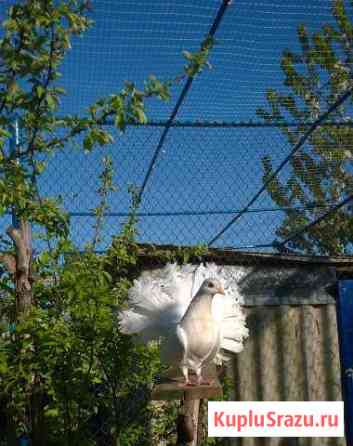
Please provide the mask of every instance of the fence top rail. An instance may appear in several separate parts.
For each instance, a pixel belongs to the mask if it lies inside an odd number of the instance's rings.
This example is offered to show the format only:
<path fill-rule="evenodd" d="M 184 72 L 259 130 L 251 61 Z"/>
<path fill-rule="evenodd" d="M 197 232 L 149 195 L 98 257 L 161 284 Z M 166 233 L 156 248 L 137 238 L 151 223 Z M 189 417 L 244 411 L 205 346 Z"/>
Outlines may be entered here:
<path fill-rule="evenodd" d="M 291 254 L 270 253 L 258 252 L 251 252 L 235 250 L 231 248 L 209 248 L 205 254 L 200 256 L 191 255 L 190 260 L 191 263 L 200 262 L 209 262 L 222 263 L 231 265 L 242 264 L 251 264 L 258 265 L 260 264 L 289 266 L 297 264 L 319 266 L 318 265 L 345 268 L 353 268 L 353 257 L 349 256 L 318 256 Z M 191 247 L 183 247 L 172 245 L 155 245 L 139 243 L 139 255 L 143 263 L 150 264 L 162 264 L 164 259 L 168 258 L 168 254 L 175 253 L 190 249 L 191 253 Z"/>
<path fill-rule="evenodd" d="M 275 127 L 273 128 L 299 127 L 306 128 L 312 126 L 314 122 L 296 122 L 292 121 L 282 122 L 277 122 L 269 123 L 271 122 L 248 121 L 241 122 L 235 121 L 209 121 L 211 120 L 203 121 L 179 121 L 177 120 L 170 123 L 166 120 L 151 120 L 144 124 L 138 123 L 129 123 L 126 125 L 133 127 L 165 127 L 168 125 L 169 127 L 190 128 L 268 128 Z M 353 121 L 330 121 L 319 124 L 319 127 L 353 127 Z M 110 126 L 114 125 L 113 121 L 108 120 L 104 125 Z"/>

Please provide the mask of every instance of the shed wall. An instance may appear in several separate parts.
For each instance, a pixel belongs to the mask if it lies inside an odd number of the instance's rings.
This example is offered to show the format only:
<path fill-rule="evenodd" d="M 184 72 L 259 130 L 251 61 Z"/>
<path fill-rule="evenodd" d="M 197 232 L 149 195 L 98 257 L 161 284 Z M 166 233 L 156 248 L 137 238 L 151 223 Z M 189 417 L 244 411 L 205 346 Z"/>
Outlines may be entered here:
<path fill-rule="evenodd" d="M 326 305 L 270 306 L 260 306 L 248 308 L 248 324 L 250 331 L 250 335 L 243 352 L 235 356 L 233 367 L 229 372 L 234 382 L 234 394 L 232 399 L 240 401 L 303 400 L 342 400 L 341 391 L 339 356 L 335 305 L 331 304 Z M 298 438 L 292 439 L 287 438 L 269 439 L 262 438 L 256 439 L 245 438 L 228 440 L 232 446 L 344 446 L 344 440 L 319 438 L 315 439 Z"/>

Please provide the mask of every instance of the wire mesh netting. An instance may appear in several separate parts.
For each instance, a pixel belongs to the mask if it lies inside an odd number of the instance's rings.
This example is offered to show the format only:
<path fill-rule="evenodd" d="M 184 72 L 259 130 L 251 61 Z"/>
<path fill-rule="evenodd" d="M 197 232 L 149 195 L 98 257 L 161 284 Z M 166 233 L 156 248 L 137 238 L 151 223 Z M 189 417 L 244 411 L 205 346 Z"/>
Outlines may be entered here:
<path fill-rule="evenodd" d="M 277 176 L 277 180 L 283 184 L 282 197 L 275 202 L 267 192 L 262 193 L 251 208 L 246 209 L 249 199 L 262 187 L 264 178 L 263 161 L 269 155 L 274 166 L 278 166 L 288 154 L 291 148 L 282 133 L 276 127 L 261 127 L 250 130 L 247 126 L 200 128 L 179 126 L 171 129 L 162 151 L 154 166 L 138 212 L 138 232 L 140 241 L 161 244 L 189 245 L 209 243 L 233 217 L 245 210 L 241 218 L 220 237 L 215 246 L 247 249 L 262 248 L 272 249 L 277 238 L 285 216 L 299 221 L 286 235 L 293 236 L 311 222 L 328 212 L 347 196 L 352 179 L 349 171 L 351 147 L 350 141 L 339 146 L 322 148 L 326 151 L 325 162 L 321 163 L 311 144 L 306 144 L 295 158 L 294 163 L 288 163 Z M 104 236 L 98 249 L 102 250 L 107 247 L 112 236 L 118 232 L 128 217 L 130 201 L 129 186 L 139 185 L 146 174 L 149 163 L 164 127 L 130 127 L 124 136 L 116 135 L 116 143 L 108 149 L 87 154 L 68 148 L 55 156 L 40 182 L 41 190 L 49 195 L 63 196 L 65 208 L 69 211 L 75 238 L 82 245 L 92 240 L 95 217 L 93 210 L 98 204 L 99 173 L 102 169 L 101 158 L 111 155 L 115 168 L 115 182 L 118 190 L 110 198 L 110 209 L 106 216 Z M 315 197 L 315 186 L 321 191 L 330 180 L 325 176 L 329 170 L 338 169 L 347 168 L 341 192 L 335 197 Z M 288 185 L 298 164 L 302 176 L 306 176 L 304 185 L 298 184 L 296 195 L 288 193 Z M 340 210 L 328 215 L 324 222 L 336 218 L 346 220 L 350 212 L 349 202 Z M 312 161 L 310 167 L 306 168 L 309 157 Z M 345 128 L 340 128 L 337 133 L 345 132 Z M 350 246 L 346 242 L 345 247 L 348 253 Z M 316 132 L 322 134 L 325 130 L 320 130 Z"/>
<path fill-rule="evenodd" d="M 185 63 L 180 53 L 184 50 L 196 51 L 209 30 L 222 3 L 218 0 L 194 1 L 172 0 L 147 2 L 126 0 L 118 2 L 98 0 L 92 3 L 92 14 L 95 24 L 82 40 L 77 40 L 63 70 L 65 86 L 68 90 L 66 105 L 67 110 L 77 112 L 90 104 L 97 98 L 111 93 L 121 86 L 125 79 L 141 83 L 152 73 L 164 78 L 172 78 Z M 254 119 L 256 107 L 264 105 L 265 92 L 270 88 L 283 89 L 283 76 L 278 66 L 283 49 L 299 50 L 300 46 L 297 39 L 297 26 L 303 22 L 313 32 L 318 30 L 325 24 L 334 22 L 331 1 L 312 0 L 308 2 L 252 1 L 240 0 L 229 5 L 216 32 L 216 45 L 210 59 L 213 69 L 205 73 L 193 86 L 178 116 L 179 120 L 208 120 L 229 121 Z M 176 100 L 176 96 L 169 104 L 152 103 L 149 117 L 156 120 L 166 119 L 171 111 Z"/>
<path fill-rule="evenodd" d="M 254 170 L 253 159 L 255 153 L 265 155 L 272 144 L 277 150 L 271 152 L 278 162 L 284 156 L 285 150 L 281 142 L 281 137 L 275 129 L 268 130 L 259 129 L 249 141 L 248 129 L 208 129 L 179 127 L 171 130 L 163 150 L 155 166 L 139 210 L 139 234 L 142 241 L 148 242 L 180 244 L 195 244 L 208 242 L 230 216 L 238 211 L 244 204 L 254 187 L 260 187 L 262 183 L 261 166 Z M 78 152 L 73 156 L 69 149 L 59 154 L 41 180 L 42 189 L 48 188 L 48 194 L 63 195 L 66 207 L 72 216 L 73 228 L 80 242 L 89 241 L 95 213 L 90 212 L 98 203 L 96 192 L 102 154 L 98 152 L 88 155 Z M 125 136 L 117 139 L 117 144 L 104 154 L 110 153 L 116 167 L 115 183 L 119 189 L 111 198 L 111 215 L 107 219 L 105 239 L 100 248 L 104 249 L 111 235 L 115 233 L 128 214 L 130 198 L 128 191 L 129 184 L 139 184 L 145 174 L 154 149 L 161 133 L 161 128 L 130 128 Z M 277 211 L 269 199 L 261 200 L 259 209 L 249 213 L 240 226 L 238 235 L 232 234 L 226 241 L 230 247 L 233 239 L 238 246 L 266 241 L 266 230 L 258 231 L 267 214 L 275 228 Z M 66 181 L 62 182 L 63 172 L 56 168 L 57 164 L 66 167 L 64 175 Z M 237 146 L 236 157 L 233 150 Z M 188 146 L 191 140 L 193 147 Z"/>
<path fill-rule="evenodd" d="M 196 51 L 211 28 L 215 33 L 215 46 L 210 57 L 212 68 L 205 71 L 187 87 L 187 78 L 174 85 L 172 99 L 166 103 L 154 100 L 147 104 L 149 123 L 144 126 L 130 126 L 123 135 L 111 128 L 115 141 L 109 148 L 85 154 L 70 146 L 50 160 L 48 169 L 41 179 L 40 191 L 43 196 L 61 196 L 71 216 L 71 225 L 76 243 L 82 248 L 93 237 L 94 209 L 98 202 L 99 177 L 102 157 L 112 155 L 118 191 L 111 195 L 99 251 L 107 248 L 113 235 L 118 233 L 128 214 L 131 200 L 128 186 L 143 187 L 138 215 L 139 240 L 148 243 L 189 245 L 208 244 L 217 247 L 269 250 L 290 249 L 291 236 L 295 236 L 294 250 L 325 254 L 350 253 L 349 233 L 337 235 L 335 245 L 326 246 L 316 235 L 300 236 L 295 234 L 344 200 L 348 200 L 345 206 L 325 217 L 311 232 L 337 224 L 337 218 L 348 231 L 346 222 L 351 213 L 349 195 L 352 178 L 351 160 L 352 149 L 350 82 L 336 81 L 340 73 L 349 73 L 352 44 L 347 36 L 334 46 L 336 62 L 329 70 L 323 62 L 313 60 L 318 49 L 314 35 L 331 28 L 345 34 L 335 1 L 250 1 L 225 2 L 210 0 L 202 2 L 166 1 L 143 2 L 126 0 L 119 2 L 99 0 L 92 3 L 91 15 L 95 25 L 83 38 L 74 40 L 72 50 L 63 66 L 61 83 L 67 92 L 59 113 L 84 113 L 95 100 L 120 90 L 127 79 L 141 86 L 150 74 L 169 80 L 181 71 L 185 62 L 181 54 L 183 50 Z M 292 150 L 303 135 L 331 106 L 331 113 L 323 120 L 339 123 L 341 127 L 319 126 L 293 155 Z M 297 78 L 291 78 L 285 68 L 285 54 L 293 59 Z M 340 107 L 335 107 L 335 101 L 348 91 L 347 98 Z M 282 167 L 266 185 L 266 180 L 278 166 Z M 3 17 L 11 1 L 1 3 Z M 347 3 L 344 14 L 350 19 L 352 12 Z M 184 88 L 185 95 L 180 106 L 176 107 Z M 302 85 L 294 84 L 302 75 Z M 221 7 L 226 6 L 219 21 Z M 75 142 L 82 147 L 82 139 Z M 177 114 L 170 120 L 173 110 Z"/>
<path fill-rule="evenodd" d="M 347 0 L 190 0 L 93 0 L 89 12 L 94 24 L 82 38 L 75 38 L 61 69 L 62 75 L 58 82 L 66 91 L 57 115 L 87 115 L 89 106 L 100 98 L 119 92 L 129 80 L 140 89 L 151 73 L 162 80 L 175 79 L 169 102 L 146 99 L 147 124 L 129 124 L 122 133 L 109 122 L 104 128 L 115 139 L 111 144 L 84 151 L 84 136 L 80 135 L 52 154 L 45 169 L 37 179 L 40 197 L 60 197 L 64 209 L 69 213 L 72 239 L 82 251 L 96 238 L 97 209 L 100 205 L 101 178 L 105 160 L 110 157 L 113 163 L 116 191 L 109 193 L 100 239 L 94 246 L 98 253 L 105 252 L 131 215 L 132 190 L 138 194 L 137 223 L 138 241 L 147 244 L 184 246 L 206 245 L 222 249 L 208 252 L 196 262 L 216 262 L 246 272 L 246 278 L 238 276 L 236 284 L 245 289 L 241 304 L 245 306 L 250 333 L 248 345 L 237 359 L 231 360 L 228 374 L 235 385 L 233 400 L 341 400 L 341 394 L 335 300 L 331 294 L 337 280 L 329 267 L 349 261 L 343 255 L 352 255 L 353 225 L 353 118 L 352 114 L 353 4 Z M 61 403 L 66 414 L 75 413 L 77 417 L 70 421 L 52 411 L 49 415 L 59 427 L 48 424 L 50 432 L 65 432 L 67 444 L 107 445 L 120 444 L 174 444 L 177 406 L 150 407 L 151 388 L 144 383 L 132 383 L 130 388 L 120 387 L 119 372 L 125 356 L 118 350 L 106 350 L 114 367 L 107 373 L 100 353 L 109 342 L 98 345 L 94 326 L 82 325 L 75 306 L 63 316 L 64 326 L 71 318 L 83 353 L 74 354 L 72 366 L 88 352 L 87 331 L 104 379 L 89 381 L 92 359 L 83 379 L 73 374 L 64 390 Z M 216 37 L 209 59 L 211 66 L 192 79 L 182 74 L 186 63 L 183 51 L 198 52 L 207 35 Z M 158 269 L 162 260 L 178 259 L 179 250 L 169 246 L 160 247 L 159 257 L 150 245 L 140 247 L 139 267 L 147 274 Z M 80 298 L 86 308 L 91 292 L 84 284 L 79 291 L 68 290 L 70 302 Z M 129 365 L 128 373 L 133 379 L 145 365 L 137 354 Z M 342 439 L 322 441 L 294 439 L 296 445 L 344 444 Z M 111 314 L 105 290 L 93 307 Z M 46 244 L 37 234 L 41 228 L 33 226 L 35 256 Z M 167 429 L 158 425 L 160 412 L 173 412 Z M 0 445 L 7 444 L 2 426 L 8 422 L 0 407 Z M 316 259 L 291 256 L 266 256 L 273 252 L 316 255 Z M 65 359 L 55 365 L 55 373 L 64 375 L 66 351 L 57 357 Z M 0 1 L 0 18 L 5 18 L 7 9 L 15 0 Z M 86 400 L 80 399 L 78 382 L 88 381 Z M 11 210 L 0 221 L 2 234 L 11 223 Z M 243 440 L 242 445 L 266 444 L 261 440 Z M 51 397 L 44 392 L 41 404 L 46 408 Z M 114 284 L 120 259 L 110 272 Z M 320 259 L 320 255 L 338 255 L 341 259 Z M 51 302 L 44 301 L 43 310 L 51 312 Z M 26 139 L 20 128 L 18 148 Z M 273 445 L 288 444 L 280 439 L 267 443 Z M 6 319 L 6 336 L 11 336 L 11 327 Z M 65 408 L 72 392 L 72 408 Z M 114 340 L 119 344 L 122 337 L 120 331 Z M 136 434 L 135 441 L 123 439 Z M 24 409 L 29 419 L 32 411 Z"/>

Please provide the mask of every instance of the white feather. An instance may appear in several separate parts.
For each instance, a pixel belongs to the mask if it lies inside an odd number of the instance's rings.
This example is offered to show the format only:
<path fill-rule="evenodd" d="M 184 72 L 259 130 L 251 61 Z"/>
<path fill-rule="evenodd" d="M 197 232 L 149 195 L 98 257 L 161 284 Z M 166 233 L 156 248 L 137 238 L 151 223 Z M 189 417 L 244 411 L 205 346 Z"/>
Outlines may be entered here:
<path fill-rule="evenodd" d="M 243 349 L 243 343 L 239 341 L 233 339 L 223 338 L 222 341 L 221 348 L 234 353 L 238 353 L 242 351 Z"/>
<path fill-rule="evenodd" d="M 210 263 L 198 265 L 187 265 L 180 267 L 173 262 L 156 273 L 144 274 L 138 279 L 134 281 L 133 287 L 129 290 L 128 309 L 120 313 L 120 327 L 123 333 L 130 334 L 138 333 L 144 342 L 155 339 L 164 338 L 163 354 L 165 358 L 173 356 L 173 349 L 179 350 L 181 341 L 177 334 L 177 324 L 181 320 L 191 301 L 192 297 L 196 294 L 204 280 L 208 278 L 218 278 L 224 287 L 226 295 L 217 295 L 213 298 L 212 309 L 213 318 L 219 323 L 221 335 L 220 350 L 215 359 L 217 363 L 229 360 L 228 352 L 239 353 L 243 348 L 243 342 L 248 336 L 245 317 L 240 306 L 242 297 L 237 284 L 246 273 L 245 269 L 223 266 L 219 266 L 214 263 Z"/>

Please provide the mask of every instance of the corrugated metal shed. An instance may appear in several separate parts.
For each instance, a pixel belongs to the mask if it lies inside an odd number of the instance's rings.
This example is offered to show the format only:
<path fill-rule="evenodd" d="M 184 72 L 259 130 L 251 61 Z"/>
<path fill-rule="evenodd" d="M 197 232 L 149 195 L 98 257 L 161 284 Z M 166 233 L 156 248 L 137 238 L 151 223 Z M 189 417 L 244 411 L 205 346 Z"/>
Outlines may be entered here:
<path fill-rule="evenodd" d="M 229 372 L 234 380 L 234 394 L 232 399 L 240 401 L 303 400 L 341 400 L 341 387 L 335 304 L 315 305 L 291 305 L 252 307 L 249 311 L 248 321 L 250 332 L 244 351 L 235 357 L 233 368 Z M 231 440 L 229 444 L 239 446 L 320 446 L 340 446 L 345 444 L 343 439 L 329 439 L 321 438 L 315 439 L 261 438 L 255 439 L 246 438 Z"/>

